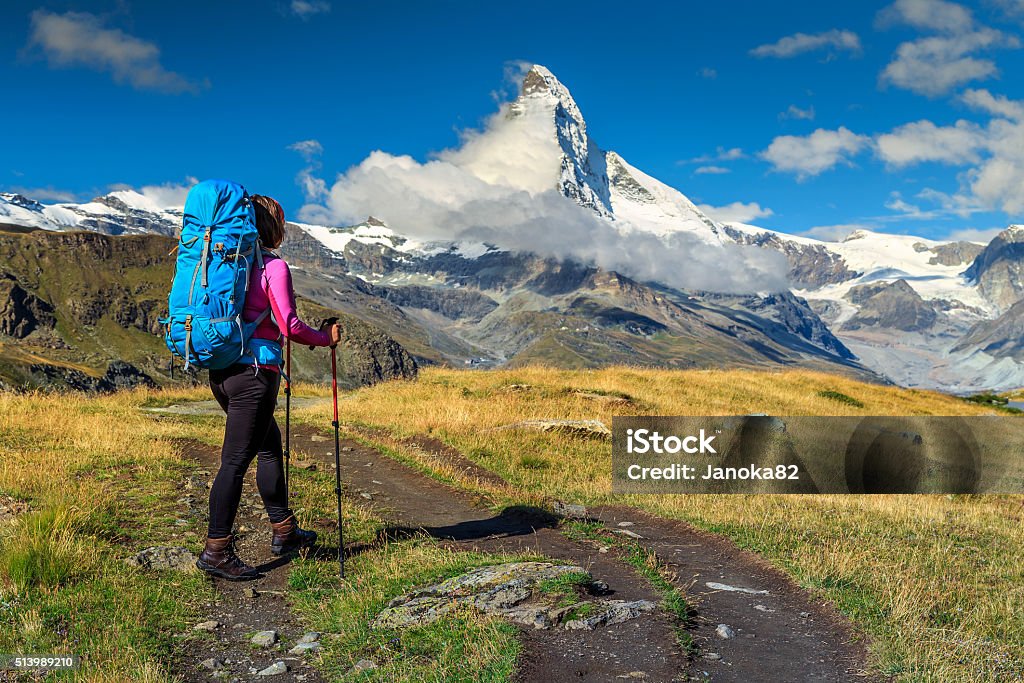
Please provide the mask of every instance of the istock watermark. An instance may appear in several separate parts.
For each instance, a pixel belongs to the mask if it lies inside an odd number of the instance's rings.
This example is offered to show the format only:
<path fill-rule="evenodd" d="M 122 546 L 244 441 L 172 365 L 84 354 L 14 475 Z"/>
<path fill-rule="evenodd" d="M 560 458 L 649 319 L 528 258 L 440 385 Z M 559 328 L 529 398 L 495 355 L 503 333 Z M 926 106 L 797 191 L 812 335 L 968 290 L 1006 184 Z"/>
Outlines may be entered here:
<path fill-rule="evenodd" d="M 672 417 L 614 417 L 613 422 L 613 489 L 614 493 L 956 493 L 1024 493 L 1024 418 L 1012 416 L 950 417 L 940 416 L 874 417 L 770 416 L 740 416 Z"/>

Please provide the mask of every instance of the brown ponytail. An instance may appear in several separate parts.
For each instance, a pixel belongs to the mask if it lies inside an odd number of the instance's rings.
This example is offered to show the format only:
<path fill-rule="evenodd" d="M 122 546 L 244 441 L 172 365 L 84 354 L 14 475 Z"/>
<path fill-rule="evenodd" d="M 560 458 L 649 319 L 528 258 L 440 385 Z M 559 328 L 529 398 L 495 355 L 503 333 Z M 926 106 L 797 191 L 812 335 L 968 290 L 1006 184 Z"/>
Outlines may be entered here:
<path fill-rule="evenodd" d="M 251 195 L 256 215 L 256 225 L 261 243 L 265 248 L 274 249 L 280 246 L 285 236 L 285 217 L 283 209 L 279 203 L 271 197 L 260 195 Z"/>

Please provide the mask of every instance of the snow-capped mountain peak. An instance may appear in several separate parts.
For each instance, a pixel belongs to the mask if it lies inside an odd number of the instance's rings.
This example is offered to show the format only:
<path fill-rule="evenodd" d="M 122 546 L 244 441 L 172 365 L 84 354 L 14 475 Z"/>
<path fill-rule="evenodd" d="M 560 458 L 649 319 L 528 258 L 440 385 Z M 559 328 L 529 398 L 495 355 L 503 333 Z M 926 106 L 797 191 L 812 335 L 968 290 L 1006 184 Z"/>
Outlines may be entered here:
<path fill-rule="evenodd" d="M 586 125 L 581 112 L 570 92 L 546 67 L 539 65 L 533 65 L 524 78 L 522 85 L 520 96 L 516 101 L 520 103 L 527 98 L 540 98 L 553 100 L 560 104 L 568 116 L 578 123 L 585 132 Z"/>

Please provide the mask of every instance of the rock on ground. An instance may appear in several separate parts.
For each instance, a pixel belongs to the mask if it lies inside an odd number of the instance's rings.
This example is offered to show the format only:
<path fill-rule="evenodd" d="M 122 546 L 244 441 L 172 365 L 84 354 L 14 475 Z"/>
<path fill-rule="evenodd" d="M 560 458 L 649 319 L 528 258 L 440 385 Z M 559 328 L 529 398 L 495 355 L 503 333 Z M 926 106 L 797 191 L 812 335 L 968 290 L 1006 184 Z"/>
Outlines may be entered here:
<path fill-rule="evenodd" d="M 656 604 L 647 600 L 640 600 L 628 602 L 621 600 L 600 600 L 592 603 L 599 611 L 589 617 L 571 620 L 564 624 L 564 628 L 568 630 L 592 630 L 598 626 L 622 623 L 648 613 L 654 612 L 657 608 Z"/>
<path fill-rule="evenodd" d="M 197 623 L 193 628 L 193 630 L 200 631 L 212 632 L 221 626 L 220 621 L 210 620 Z"/>
<path fill-rule="evenodd" d="M 263 677 L 279 675 L 286 673 L 290 670 L 284 661 L 278 661 L 258 672 L 257 675 Z"/>
<path fill-rule="evenodd" d="M 358 673 L 378 668 L 378 665 L 373 660 L 361 659 L 353 666 L 349 673 L 349 674 Z"/>
<path fill-rule="evenodd" d="M 270 647 L 277 643 L 278 639 L 278 633 L 273 630 L 264 630 L 266 631 L 261 631 L 252 636 L 251 641 L 252 644 L 259 647 Z"/>
<path fill-rule="evenodd" d="M 719 624 L 716 629 L 716 634 L 719 638 L 726 639 L 730 639 L 735 638 L 736 635 L 734 630 L 730 626 L 726 624 Z"/>
<path fill-rule="evenodd" d="M 485 614 L 497 615 L 536 629 L 547 629 L 560 625 L 568 629 L 592 629 L 600 625 L 617 624 L 654 611 L 656 604 L 645 600 L 630 602 L 619 600 L 580 601 L 570 605 L 556 605 L 537 590 L 539 583 L 569 573 L 589 575 L 581 566 L 559 565 L 548 562 L 517 562 L 478 568 L 442 582 L 416 590 L 394 599 L 372 622 L 373 628 L 400 628 L 428 624 L 457 609 L 471 608 Z M 577 610 L 584 611 L 589 616 L 565 622 L 566 616 Z"/>
<path fill-rule="evenodd" d="M 197 558 L 189 549 L 181 547 L 168 547 L 158 546 L 144 549 L 136 555 L 125 560 L 130 564 L 143 568 L 161 570 L 196 571 L 195 563 Z"/>
<path fill-rule="evenodd" d="M 534 419 L 515 423 L 498 428 L 499 430 L 510 429 L 530 429 L 547 432 L 557 432 L 584 438 L 611 439 L 611 430 L 602 422 L 598 420 L 570 420 L 548 419 Z"/>

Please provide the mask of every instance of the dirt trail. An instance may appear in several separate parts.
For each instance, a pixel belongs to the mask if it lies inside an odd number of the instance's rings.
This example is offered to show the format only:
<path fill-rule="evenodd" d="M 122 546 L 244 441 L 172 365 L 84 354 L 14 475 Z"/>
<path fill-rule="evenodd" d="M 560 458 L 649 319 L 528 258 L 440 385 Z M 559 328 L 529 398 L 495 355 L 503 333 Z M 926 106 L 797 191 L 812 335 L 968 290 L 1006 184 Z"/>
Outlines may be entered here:
<path fill-rule="evenodd" d="M 831 606 L 816 602 L 787 576 L 756 555 L 741 550 L 724 538 L 701 532 L 684 523 L 659 518 L 632 508 L 608 507 L 589 511 L 610 528 L 624 528 L 641 537 L 636 542 L 653 551 L 676 575 L 678 585 L 687 586 L 686 597 L 697 613 L 691 632 L 703 656 L 711 652 L 721 656 L 721 660 L 700 659 L 698 668 L 709 673 L 714 681 L 791 681 L 828 683 L 866 679 L 866 649 L 847 622 Z M 716 634 L 719 624 L 730 625 L 736 636 L 725 640 Z M 709 587 L 708 583 L 759 591 L 752 593 Z M 618 527 L 624 521 L 629 527 Z"/>
<path fill-rule="evenodd" d="M 247 479 L 236 521 L 238 553 L 264 574 L 264 578 L 245 582 L 233 582 L 216 579 L 217 599 L 207 607 L 201 621 L 215 621 L 220 624 L 208 634 L 189 642 L 177 652 L 175 673 L 187 682 L 258 680 L 304 683 L 319 683 L 323 680 L 315 668 L 305 662 L 303 657 L 288 655 L 288 651 L 305 632 L 292 614 L 286 599 L 286 567 L 290 559 L 274 557 L 270 552 L 270 525 L 266 519 L 261 519 L 262 504 L 249 475 Z M 220 449 L 192 441 L 187 443 L 187 452 L 204 466 L 207 473 L 190 479 L 189 497 L 193 508 L 202 511 L 208 503 L 209 486 L 219 466 Z M 275 629 L 280 635 L 280 647 L 258 649 L 249 642 L 253 632 Z M 255 677 L 256 673 L 279 661 L 285 662 L 289 671 L 269 678 Z M 212 658 L 223 664 L 217 669 L 206 668 L 201 663 Z"/>
<path fill-rule="evenodd" d="M 575 563 L 588 569 L 596 579 L 606 582 L 614 593 L 609 597 L 627 600 L 660 600 L 660 596 L 630 567 L 593 547 L 571 541 L 554 528 L 558 521 L 556 517 L 531 508 L 510 508 L 496 516 L 469 497 L 357 443 L 345 440 L 343 446 L 342 474 L 348 496 L 374 508 L 377 513 L 395 523 L 384 532 L 394 538 L 424 531 L 459 548 L 494 552 L 526 550 Z M 686 680 L 687 660 L 676 642 L 674 620 L 663 613 L 589 631 L 524 631 L 525 650 L 517 680 L 526 682 L 571 681 L 616 681 L 643 671 L 649 680 L 663 682 Z M 303 428 L 293 435 L 293 449 L 329 465 L 333 462 L 332 444 Z M 358 495 L 364 492 L 372 496 L 369 502 Z"/>
<path fill-rule="evenodd" d="M 523 631 L 524 655 L 516 678 L 517 682 L 646 680 L 662 682 L 695 680 L 723 682 L 776 681 L 863 681 L 866 656 L 849 627 L 832 609 L 815 603 L 809 595 L 753 554 L 741 551 L 725 539 L 703 534 L 682 523 L 666 521 L 629 508 L 602 508 L 591 513 L 611 529 L 628 530 L 672 568 L 698 614 L 691 630 L 700 652 L 692 662 L 677 644 L 674 619 L 665 613 L 591 631 Z M 660 597 L 632 568 L 595 544 L 571 541 L 554 527 L 559 520 L 535 508 L 510 508 L 495 516 L 479 502 L 352 440 L 343 440 L 342 469 L 347 505 L 367 505 L 392 523 L 382 534 L 396 539 L 424 531 L 459 548 L 496 552 L 526 550 L 583 565 L 613 590 L 615 599 L 659 601 Z M 188 681 L 209 681 L 211 672 L 195 668 L 207 657 L 227 658 L 240 663 L 230 667 L 244 680 L 253 680 L 252 672 L 283 658 L 290 666 L 289 673 L 266 680 L 319 682 L 320 677 L 298 657 L 253 650 L 246 635 L 258 629 L 277 629 L 290 644 L 303 632 L 293 620 L 284 597 L 285 561 L 265 563 L 266 578 L 242 585 L 216 580 L 220 598 L 207 617 L 224 623 L 211 640 L 191 645 L 182 655 L 180 673 Z M 243 533 L 238 547 L 244 559 L 269 558 L 269 524 L 258 518 L 262 508 L 248 481 L 238 524 L 251 531 Z M 308 428 L 293 429 L 293 451 L 300 459 L 317 461 L 325 472 L 333 468 L 333 440 Z M 218 454 L 216 449 L 196 445 L 192 452 L 215 473 Z M 707 588 L 708 581 L 769 592 L 757 595 Z M 714 634 L 718 624 L 729 624 L 737 636 L 725 640 Z M 446 449 L 445 457 L 451 464 L 462 456 L 433 441 L 422 445 Z M 335 530 L 321 527 L 319 531 L 327 547 Z M 246 594 L 251 587 L 259 593 L 255 599 Z M 363 548 L 349 547 L 348 554 L 359 553 Z"/>

